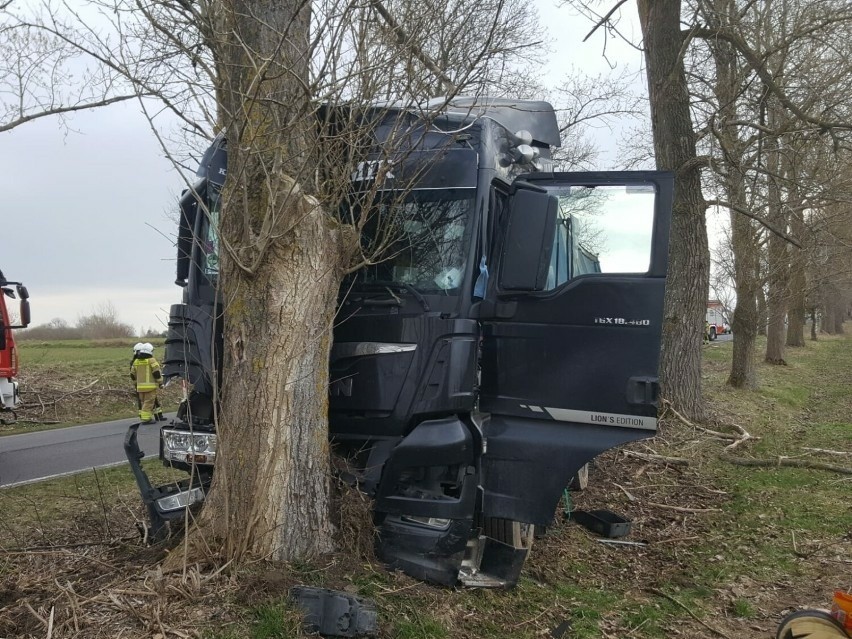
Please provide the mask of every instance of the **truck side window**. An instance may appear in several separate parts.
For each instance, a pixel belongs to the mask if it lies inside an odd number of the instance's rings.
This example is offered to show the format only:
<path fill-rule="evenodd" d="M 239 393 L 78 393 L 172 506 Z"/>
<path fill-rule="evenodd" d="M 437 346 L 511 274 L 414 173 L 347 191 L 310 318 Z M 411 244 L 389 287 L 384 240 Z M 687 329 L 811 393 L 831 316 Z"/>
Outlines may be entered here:
<path fill-rule="evenodd" d="M 204 264 L 203 266 L 205 274 L 209 276 L 216 276 L 219 272 L 219 260 L 220 242 L 218 232 L 220 220 L 220 205 L 221 195 L 219 189 L 211 185 L 207 203 L 208 209 L 208 213 L 204 228 L 207 230 L 199 240 L 204 258 Z"/>
<path fill-rule="evenodd" d="M 561 211 L 557 223 L 550 265 L 549 265 L 547 281 L 544 290 L 552 290 L 565 283 L 570 278 L 571 272 L 570 264 L 572 255 L 570 250 L 571 244 L 570 238 L 571 234 L 570 229 L 571 221 L 570 217 L 563 216 Z"/>

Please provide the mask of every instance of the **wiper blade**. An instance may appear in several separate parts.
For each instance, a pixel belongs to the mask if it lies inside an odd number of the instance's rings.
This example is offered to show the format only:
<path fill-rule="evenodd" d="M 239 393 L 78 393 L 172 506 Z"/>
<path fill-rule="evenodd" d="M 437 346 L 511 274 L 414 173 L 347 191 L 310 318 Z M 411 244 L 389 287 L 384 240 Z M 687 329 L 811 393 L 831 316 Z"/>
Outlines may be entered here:
<path fill-rule="evenodd" d="M 393 281 L 374 280 L 366 282 L 358 282 L 355 288 L 368 289 L 374 288 L 381 289 L 387 289 L 392 294 L 392 290 L 405 291 L 411 294 L 422 306 L 425 312 L 430 312 L 430 307 L 424 296 L 412 285 L 407 283 Z"/>

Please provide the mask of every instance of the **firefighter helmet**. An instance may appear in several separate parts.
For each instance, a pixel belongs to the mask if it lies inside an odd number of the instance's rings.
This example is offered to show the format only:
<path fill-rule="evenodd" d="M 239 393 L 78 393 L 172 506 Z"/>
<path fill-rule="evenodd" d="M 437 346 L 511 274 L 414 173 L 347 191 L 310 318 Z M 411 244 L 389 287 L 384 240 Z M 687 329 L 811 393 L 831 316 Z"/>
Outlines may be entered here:
<path fill-rule="evenodd" d="M 136 343 L 133 347 L 133 349 L 134 353 L 138 353 L 142 348 L 143 347 L 143 343 L 139 342 L 141 343 Z"/>
<path fill-rule="evenodd" d="M 139 352 L 145 354 L 152 355 L 154 350 L 154 346 L 150 343 L 145 343 L 140 345 Z"/>

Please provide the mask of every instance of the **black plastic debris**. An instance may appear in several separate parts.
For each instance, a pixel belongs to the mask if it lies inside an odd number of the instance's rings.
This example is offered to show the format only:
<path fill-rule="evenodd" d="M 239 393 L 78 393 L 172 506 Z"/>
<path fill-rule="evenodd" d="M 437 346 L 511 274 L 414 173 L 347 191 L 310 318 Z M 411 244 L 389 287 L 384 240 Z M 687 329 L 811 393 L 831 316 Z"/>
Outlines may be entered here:
<path fill-rule="evenodd" d="M 304 619 L 305 627 L 308 632 L 317 632 L 323 636 L 344 637 L 355 637 L 373 635 L 377 632 L 377 613 L 375 605 L 372 601 L 356 597 L 340 591 L 304 586 L 295 586 L 290 591 L 290 599 L 304 611 Z"/>
<path fill-rule="evenodd" d="M 590 511 L 576 510 L 571 513 L 571 517 L 578 523 L 598 534 L 608 538 L 617 538 L 627 536 L 631 529 L 631 521 L 622 517 L 617 514 L 607 510 L 598 510 Z"/>

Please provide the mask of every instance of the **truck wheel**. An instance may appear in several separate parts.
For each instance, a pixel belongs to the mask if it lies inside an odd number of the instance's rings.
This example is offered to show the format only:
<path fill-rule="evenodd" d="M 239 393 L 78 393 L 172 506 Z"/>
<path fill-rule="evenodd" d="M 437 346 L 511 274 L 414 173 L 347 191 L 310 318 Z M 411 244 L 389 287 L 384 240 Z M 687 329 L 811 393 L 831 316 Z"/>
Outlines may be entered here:
<path fill-rule="evenodd" d="M 717 335 L 715 327 L 711 327 L 710 334 L 710 340 L 713 341 L 717 339 Z"/>
<path fill-rule="evenodd" d="M 577 472 L 577 473 L 571 480 L 568 489 L 578 491 L 588 488 L 589 478 L 589 464 L 584 464 Z"/>
<path fill-rule="evenodd" d="M 486 518 L 483 523 L 483 533 L 487 536 L 506 544 L 518 548 L 531 548 L 533 543 L 535 530 L 534 525 L 501 518 Z"/>

